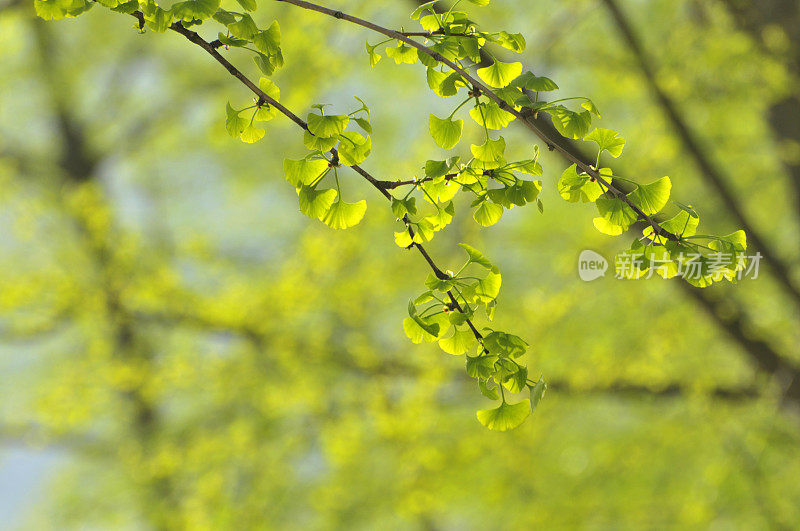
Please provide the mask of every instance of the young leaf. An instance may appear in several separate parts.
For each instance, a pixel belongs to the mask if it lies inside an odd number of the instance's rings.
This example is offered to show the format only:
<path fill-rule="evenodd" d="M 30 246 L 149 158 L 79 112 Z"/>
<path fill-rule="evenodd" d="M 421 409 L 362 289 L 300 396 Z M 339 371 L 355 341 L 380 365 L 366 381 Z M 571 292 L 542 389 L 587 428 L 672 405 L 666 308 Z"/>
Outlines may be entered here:
<path fill-rule="evenodd" d="M 473 213 L 473 217 L 477 223 L 485 227 L 491 226 L 496 223 L 501 219 L 503 212 L 503 206 L 487 201 L 483 201 L 477 209 Z"/>
<path fill-rule="evenodd" d="M 349 121 L 348 115 L 328 115 L 326 116 L 314 113 L 309 113 L 307 120 L 309 130 L 313 135 L 324 138 L 329 138 L 334 137 L 342 133 L 345 129 Z"/>
<path fill-rule="evenodd" d="M 312 218 L 322 219 L 331 207 L 337 195 L 336 189 L 317 190 L 302 184 L 298 190 L 298 200 L 301 212 Z"/>
<path fill-rule="evenodd" d="M 591 179 L 589 175 L 584 173 L 578 174 L 576 165 L 574 163 L 564 171 L 558 183 L 558 190 L 560 195 L 569 202 L 594 202 L 603 194 L 603 190 L 599 183 Z"/>
<path fill-rule="evenodd" d="M 637 189 L 626 196 L 643 211 L 646 215 L 653 215 L 659 212 L 667 203 L 669 199 L 671 188 L 671 182 L 669 177 L 666 176 L 651 183 L 645 185 L 639 184 Z"/>
<path fill-rule="evenodd" d="M 518 62 L 510 63 L 496 61 L 491 65 L 477 70 L 478 76 L 491 87 L 496 88 L 501 88 L 506 86 L 521 74 L 522 70 L 522 64 Z"/>
<path fill-rule="evenodd" d="M 513 81 L 512 85 L 529 90 L 537 92 L 545 92 L 558 90 L 558 85 L 550 79 L 546 77 L 538 77 L 530 72 L 525 72 Z"/>
<path fill-rule="evenodd" d="M 463 119 L 454 120 L 447 118 L 442 119 L 432 114 L 429 117 L 429 130 L 432 137 L 437 145 L 445 149 L 451 149 L 457 144 L 461 137 L 463 126 Z"/>
<path fill-rule="evenodd" d="M 577 112 L 572 111 L 562 106 L 557 106 L 553 107 L 549 107 L 545 110 L 553 117 L 553 123 L 559 133 L 568 138 L 577 139 L 583 138 L 586 134 L 591 124 L 591 115 L 589 111 Z"/>
<path fill-rule="evenodd" d="M 332 205 L 322 220 L 326 224 L 335 229 L 345 229 L 353 226 L 357 224 L 363 219 L 367 206 L 366 201 L 362 200 L 355 203 L 346 203 L 340 199 Z"/>
<path fill-rule="evenodd" d="M 483 162 L 496 162 L 502 159 L 506 145 L 503 137 L 499 137 L 497 140 L 487 139 L 485 143 L 481 145 L 471 145 L 471 151 L 476 160 Z"/>
<path fill-rule="evenodd" d="M 595 226 L 600 232 L 610 235 L 618 235 L 628 229 L 631 224 L 637 220 L 638 216 L 634 210 L 619 198 L 599 197 L 596 202 L 601 217 L 595 218 L 593 221 Z"/>
<path fill-rule="evenodd" d="M 499 130 L 505 127 L 516 118 L 510 113 L 501 109 L 497 103 L 493 101 L 489 103 L 481 103 L 470 110 L 470 115 L 479 125 L 484 126 L 489 129 Z"/>
<path fill-rule="evenodd" d="M 254 143 L 263 138 L 266 130 L 258 128 L 252 125 L 248 125 L 242 132 L 240 136 L 241 140 L 247 143 Z"/>
<path fill-rule="evenodd" d="M 518 403 L 510 404 L 504 401 L 500 406 L 494 409 L 484 410 L 479 410 L 476 415 L 480 423 L 491 430 L 498 431 L 506 431 L 518 427 L 531 413 L 529 398 Z"/>
<path fill-rule="evenodd" d="M 540 378 L 534 386 L 530 388 L 530 402 L 531 412 L 534 412 L 539 403 L 544 396 L 547 389 L 547 385 L 541 376 Z"/>
<path fill-rule="evenodd" d="M 485 268 L 490 270 L 494 267 L 492 263 L 478 250 L 464 243 L 457 244 L 462 247 L 467 253 L 469 257 L 469 262 L 477 264 Z"/>
<path fill-rule="evenodd" d="M 366 42 L 366 50 L 369 56 L 370 60 L 370 66 L 373 67 L 379 62 L 382 56 L 375 51 L 377 45 L 373 46 Z"/>
<path fill-rule="evenodd" d="M 231 107 L 230 103 L 227 103 L 226 112 L 227 116 L 226 121 L 226 129 L 231 136 L 237 139 L 248 125 L 250 123 L 245 117 L 240 117 L 239 112 Z"/>
<path fill-rule="evenodd" d="M 352 131 L 345 131 L 340 135 L 339 150 L 340 161 L 347 166 L 351 166 L 361 164 L 369 155 L 371 151 L 371 139 L 368 135 L 365 139 L 362 135 Z"/>
<path fill-rule="evenodd" d="M 475 341 L 475 338 L 470 329 L 459 330 L 458 328 L 454 328 L 453 335 L 441 338 L 438 342 L 441 349 L 445 352 L 454 355 L 461 355 L 467 352 Z"/>
<path fill-rule="evenodd" d="M 596 128 L 583 139 L 591 142 L 592 141 L 598 144 L 600 153 L 607 150 L 611 156 L 616 158 L 620 156 L 623 150 L 625 143 L 625 139 L 616 132 L 608 129 L 600 128 Z"/>
<path fill-rule="evenodd" d="M 397 47 L 390 47 L 385 50 L 387 55 L 388 56 L 393 58 L 398 65 L 403 63 L 412 64 L 416 63 L 418 58 L 418 53 L 416 48 L 407 45 L 401 42 Z"/>
<path fill-rule="evenodd" d="M 284 172 L 288 182 L 297 188 L 304 184 L 309 185 L 313 184 L 321 175 L 329 169 L 329 164 L 327 160 L 323 159 L 309 159 L 305 158 L 300 160 L 284 159 Z"/>

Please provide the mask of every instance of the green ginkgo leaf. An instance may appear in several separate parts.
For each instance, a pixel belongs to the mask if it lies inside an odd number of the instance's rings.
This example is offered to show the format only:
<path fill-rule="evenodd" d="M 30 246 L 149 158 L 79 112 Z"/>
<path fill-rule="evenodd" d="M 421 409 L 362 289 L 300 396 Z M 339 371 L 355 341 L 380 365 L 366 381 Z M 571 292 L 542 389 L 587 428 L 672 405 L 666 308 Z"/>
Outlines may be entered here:
<path fill-rule="evenodd" d="M 487 269 L 491 270 L 494 266 L 485 255 L 478 250 L 465 243 L 459 243 L 458 245 L 462 247 L 467 253 L 469 257 L 469 262 L 477 264 Z"/>
<path fill-rule="evenodd" d="M 506 144 L 503 137 L 499 137 L 497 140 L 487 139 L 485 143 L 481 145 L 471 145 L 470 149 L 475 159 L 482 162 L 496 162 L 502 159 L 505 151 Z"/>
<path fill-rule="evenodd" d="M 487 201 L 483 201 L 477 209 L 473 213 L 473 217 L 477 223 L 485 227 L 493 225 L 501 219 L 503 212 L 503 206 Z"/>
<path fill-rule="evenodd" d="M 250 40 L 259 32 L 258 26 L 255 23 L 250 15 L 246 14 L 242 14 L 239 21 L 226 25 L 232 36 L 243 39 Z"/>
<path fill-rule="evenodd" d="M 558 85 L 550 79 L 546 77 L 538 77 L 530 72 L 525 72 L 515 79 L 512 85 L 529 90 L 537 92 L 544 92 L 558 90 Z"/>
<path fill-rule="evenodd" d="M 201 20 L 205 20 L 211 18 L 220 7 L 220 0 L 187 0 L 182 2 L 176 3 L 171 8 L 172 14 L 174 19 L 185 21 L 190 21 L 194 19 Z M 240 35 L 233 35 L 238 37 Z"/>
<path fill-rule="evenodd" d="M 501 88 L 506 86 L 521 74 L 522 70 L 522 64 L 518 62 L 510 63 L 505 63 L 500 61 L 496 61 L 491 65 L 477 70 L 478 76 L 491 87 L 496 88 Z"/>
<path fill-rule="evenodd" d="M 576 164 L 573 164 L 564 171 L 558 183 L 558 190 L 560 195 L 566 200 L 570 202 L 595 202 L 603 193 L 603 189 L 599 183 L 592 179 L 588 174 L 584 173 L 578 174 Z"/>
<path fill-rule="evenodd" d="M 242 7 L 244 9 L 247 11 L 254 11 L 257 9 L 257 5 L 256 0 L 237 0 L 237 1 Z"/>
<path fill-rule="evenodd" d="M 240 136 L 241 140 L 247 143 L 254 143 L 264 137 L 265 131 L 264 129 L 257 128 L 251 124 L 243 130 Z"/>
<path fill-rule="evenodd" d="M 338 135 L 330 138 L 324 138 L 315 136 L 308 131 L 304 131 L 304 137 L 303 142 L 306 147 L 311 150 L 316 150 L 324 152 L 331 150 L 336 145 L 339 140 Z"/>
<path fill-rule="evenodd" d="M 639 184 L 637 189 L 627 195 L 628 198 L 647 215 L 655 215 L 668 203 L 671 189 L 671 181 L 669 177 L 665 176 L 649 184 Z"/>
<path fill-rule="evenodd" d="M 266 29 L 255 34 L 252 38 L 252 42 L 260 52 L 271 56 L 275 56 L 275 66 L 282 66 L 283 62 L 280 45 L 281 41 L 281 34 L 280 27 L 277 21 L 273 21 L 271 25 Z"/>
<path fill-rule="evenodd" d="M 309 113 L 307 117 L 308 130 L 314 135 L 319 137 L 326 138 L 336 137 L 344 131 L 349 121 L 348 115 L 323 115 L 315 113 Z"/>
<path fill-rule="evenodd" d="M 227 102 L 226 112 L 227 116 L 226 121 L 226 129 L 231 136 L 235 138 L 238 138 L 248 125 L 250 120 L 240 116 L 240 111 L 237 111 Z"/>
<path fill-rule="evenodd" d="M 544 396 L 547 389 L 547 385 L 541 376 L 540 378 L 534 386 L 530 388 L 530 402 L 531 412 L 534 412 L 539 403 Z"/>
<path fill-rule="evenodd" d="M 416 64 L 418 57 L 418 52 L 415 47 L 409 46 L 404 43 L 400 43 L 398 47 L 390 47 L 385 50 L 387 55 L 395 60 L 396 64 L 400 64 L 404 63 L 409 64 Z"/>
<path fill-rule="evenodd" d="M 474 299 L 476 302 L 487 303 L 497 298 L 499 294 L 502 279 L 499 271 L 496 267 L 489 271 L 486 277 L 478 281 L 478 282 L 474 289 Z"/>
<path fill-rule="evenodd" d="M 466 363 L 466 371 L 468 375 L 473 378 L 488 378 L 494 373 L 494 364 L 498 361 L 498 356 L 490 355 L 483 355 L 474 357 L 467 356 Z"/>
<path fill-rule="evenodd" d="M 478 421 L 491 430 L 496 431 L 506 431 L 517 427 L 522 424 L 531 412 L 529 398 L 518 403 L 510 404 L 504 401 L 499 407 L 487 410 L 479 410 L 476 414 Z"/>
<path fill-rule="evenodd" d="M 321 221 L 332 228 L 337 229 L 345 229 L 357 225 L 363 219 L 367 206 L 366 201 L 362 200 L 355 203 L 346 203 L 340 199 L 332 205 Z"/>
<path fill-rule="evenodd" d="M 591 124 L 591 115 L 589 111 L 576 112 L 559 105 L 554 107 L 547 108 L 546 111 L 552 116 L 554 125 L 560 134 L 568 138 L 577 139 L 581 139 L 586 135 Z"/>
<path fill-rule="evenodd" d="M 326 214 L 332 205 L 337 195 L 337 191 L 333 189 L 317 190 L 307 185 L 302 185 L 298 190 L 298 200 L 301 212 L 312 218 L 322 219 Z"/>
<path fill-rule="evenodd" d="M 625 145 L 625 139 L 617 132 L 609 129 L 597 128 L 583 138 L 585 139 L 583 140 L 592 141 L 598 144 L 600 153 L 607 150 L 612 156 L 616 158 L 620 156 Z"/>
<path fill-rule="evenodd" d="M 499 105 L 495 102 L 481 103 L 470 110 L 470 115 L 479 125 L 484 126 L 489 129 L 499 130 L 505 127 L 515 119 L 512 114 L 504 110 L 500 109 Z"/>
<path fill-rule="evenodd" d="M 366 42 L 366 50 L 369 56 L 370 60 L 370 66 L 373 67 L 379 62 L 382 56 L 376 52 L 377 45 L 373 46 Z"/>
<path fill-rule="evenodd" d="M 329 162 L 325 159 L 309 159 L 305 158 L 300 160 L 284 159 L 284 173 L 288 182 L 299 189 L 302 185 L 311 185 L 324 173 L 329 170 Z"/>
<path fill-rule="evenodd" d="M 429 130 L 432 137 L 437 145 L 445 149 L 451 149 L 457 144 L 461 137 L 463 126 L 463 119 L 454 120 L 451 118 L 446 118 L 442 119 L 432 114 L 429 117 Z"/>
<path fill-rule="evenodd" d="M 622 200 L 616 197 L 599 197 L 596 202 L 600 217 L 593 220 L 596 228 L 602 233 L 610 235 L 618 235 L 628 229 L 630 225 L 638 219 L 636 212 L 626 203 Z"/>
<path fill-rule="evenodd" d="M 699 224 L 699 218 L 691 216 L 687 211 L 680 210 L 676 215 L 669 219 L 660 223 L 660 226 L 665 230 L 671 233 L 684 237 L 692 236 L 696 234 L 696 230 Z M 648 225 L 643 230 L 643 235 L 647 237 L 652 237 L 655 242 L 662 245 L 666 243 L 666 238 L 659 236 L 653 236 L 653 228 Z"/>
<path fill-rule="evenodd" d="M 265 76 L 259 79 L 259 88 L 267 95 L 277 101 L 280 99 L 280 90 L 276 84 Z M 266 103 L 258 108 L 255 117 L 256 120 L 267 121 L 272 119 L 279 114 L 278 109 Z"/>
<path fill-rule="evenodd" d="M 339 148 L 339 155 L 341 163 L 347 166 L 353 166 L 362 163 L 369 155 L 371 151 L 371 139 L 368 135 L 366 138 L 358 133 L 351 131 L 345 131 L 340 135 Z"/>
<path fill-rule="evenodd" d="M 408 317 L 403 319 L 402 323 L 404 331 L 411 341 L 416 344 L 424 342 L 431 342 L 436 341 L 438 334 L 438 324 L 434 335 L 421 326 L 419 322 L 411 317 Z"/>
<path fill-rule="evenodd" d="M 438 343 L 441 349 L 445 352 L 454 355 L 461 355 L 466 353 L 475 342 L 475 338 L 472 332 L 468 328 L 461 330 L 454 328 L 453 335 L 439 339 Z"/>

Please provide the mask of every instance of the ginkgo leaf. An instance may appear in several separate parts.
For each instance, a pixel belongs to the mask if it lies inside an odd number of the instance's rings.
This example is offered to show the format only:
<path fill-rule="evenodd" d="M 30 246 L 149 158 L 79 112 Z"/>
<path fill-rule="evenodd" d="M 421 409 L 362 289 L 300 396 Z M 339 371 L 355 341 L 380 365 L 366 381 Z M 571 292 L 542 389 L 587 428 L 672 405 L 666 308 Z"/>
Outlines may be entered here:
<path fill-rule="evenodd" d="M 485 255 L 478 250 L 465 243 L 459 243 L 458 245 L 462 247 L 467 253 L 469 257 L 469 262 L 475 263 L 487 269 L 492 269 L 494 266 Z"/>
<path fill-rule="evenodd" d="M 288 159 L 284 159 L 284 172 L 288 182 L 297 188 L 304 184 L 309 185 L 313 184 L 319 177 L 329 169 L 329 162 L 325 159 L 302 159 L 298 160 Z"/>
<path fill-rule="evenodd" d="M 281 37 L 280 27 L 277 21 L 273 21 L 271 25 L 266 29 L 255 34 L 252 38 L 253 43 L 259 51 L 270 56 L 274 56 L 275 66 L 282 66 L 283 61 L 280 47 Z"/>
<path fill-rule="evenodd" d="M 345 129 L 349 121 L 348 115 L 322 115 L 315 113 L 309 113 L 307 120 L 309 130 L 313 135 L 324 138 L 329 138 L 334 137 L 342 133 Z"/>
<path fill-rule="evenodd" d="M 457 144 L 461 137 L 463 126 L 463 119 L 454 120 L 451 118 L 446 118 L 442 119 L 432 114 L 429 117 L 429 130 L 432 137 L 437 145 L 445 149 L 451 149 Z"/>
<path fill-rule="evenodd" d="M 190 21 L 194 19 L 201 20 L 205 20 L 211 18 L 220 7 L 220 0 L 187 0 L 182 2 L 176 3 L 172 6 L 171 11 L 174 19 L 186 21 Z M 240 35 L 233 35 L 239 38 Z M 251 0 L 254 4 L 254 0 Z"/>
<path fill-rule="evenodd" d="M 226 109 L 227 118 L 226 119 L 226 129 L 231 136 L 237 139 L 248 125 L 249 121 L 245 118 L 240 116 L 240 111 L 237 111 L 231 107 L 230 103 L 228 103 Z"/>
<path fill-rule="evenodd" d="M 669 219 L 660 223 L 661 227 L 668 232 L 685 237 L 696 235 L 696 230 L 699 224 L 699 218 L 691 216 L 687 211 L 680 210 L 676 215 Z M 653 236 L 653 228 L 649 225 L 643 229 L 643 236 L 653 237 L 655 242 L 663 245 L 666 241 L 662 236 Z"/>
<path fill-rule="evenodd" d="M 564 171 L 558 183 L 558 190 L 560 195 L 569 202 L 595 202 L 603 193 L 603 189 L 597 181 L 593 180 L 589 175 L 584 173 L 578 174 L 576 165 L 574 163 Z"/>
<path fill-rule="evenodd" d="M 499 130 L 505 127 L 515 119 L 512 114 L 504 110 L 500 109 L 499 105 L 495 102 L 481 103 L 470 110 L 470 115 L 479 125 L 487 127 L 489 129 Z"/>
<path fill-rule="evenodd" d="M 491 226 L 496 223 L 501 219 L 503 212 L 503 206 L 487 201 L 483 201 L 477 209 L 473 213 L 473 217 L 477 223 L 485 227 Z"/>
<path fill-rule="evenodd" d="M 548 107 L 546 111 L 552 116 L 554 125 L 560 134 L 568 138 L 577 139 L 583 138 L 586 134 L 591 124 L 591 115 L 589 111 L 578 112 L 572 111 L 562 106 Z"/>
<path fill-rule="evenodd" d="M 478 161 L 487 162 L 495 162 L 501 159 L 504 154 L 506 145 L 503 137 L 499 137 L 497 140 L 487 139 L 485 143 L 480 145 L 471 145 L 470 149 L 473 155 Z"/>
<path fill-rule="evenodd" d="M 616 158 L 620 156 L 625 145 L 625 139 L 613 130 L 601 128 L 597 128 L 583 138 L 585 139 L 583 140 L 592 141 L 598 144 L 600 153 L 604 151 L 608 151 L 610 155 Z"/>
<path fill-rule="evenodd" d="M 550 79 L 546 77 L 538 77 L 529 71 L 521 74 L 518 78 L 516 78 L 512 84 L 521 88 L 537 92 L 544 92 L 558 90 L 558 85 Z"/>
<path fill-rule="evenodd" d="M 638 216 L 634 210 L 626 203 L 622 200 L 616 197 L 599 197 L 596 202 L 600 217 L 594 219 L 595 227 L 601 232 L 611 235 L 617 235 L 627 230 L 629 226 L 637 220 Z"/>
<path fill-rule="evenodd" d="M 340 161 L 347 166 L 351 166 L 361 164 L 369 155 L 371 151 L 371 139 L 368 135 L 366 138 L 358 133 L 351 131 L 345 131 L 340 135 L 339 150 Z"/>
<path fill-rule="evenodd" d="M 531 407 L 529 398 L 518 403 L 512 404 L 504 402 L 497 408 L 485 410 L 479 410 L 476 414 L 478 421 L 491 430 L 496 431 L 506 431 L 518 427 L 531 414 Z"/>
<path fill-rule="evenodd" d="M 501 274 L 497 268 L 493 268 L 487 275 L 486 277 L 478 281 L 478 282 L 474 289 L 474 300 L 477 302 L 487 303 L 497 298 L 501 287 Z"/>
<path fill-rule="evenodd" d="M 505 63 L 500 61 L 496 61 L 491 65 L 477 70 L 478 76 L 491 87 L 496 88 L 501 88 L 506 86 L 521 74 L 522 70 L 522 64 L 518 62 L 510 63 Z"/>
<path fill-rule="evenodd" d="M 646 215 L 655 215 L 668 203 L 671 189 L 671 182 L 669 177 L 665 176 L 649 184 L 639 184 L 637 189 L 626 196 L 643 211 Z"/>
<path fill-rule="evenodd" d="M 530 404 L 531 412 L 534 412 L 539 403 L 544 396 L 547 389 L 547 385 L 543 379 L 544 378 L 540 378 L 534 386 L 530 388 Z"/>
<path fill-rule="evenodd" d="M 445 352 L 454 355 L 461 355 L 467 352 L 475 341 L 475 338 L 470 329 L 459 330 L 458 328 L 454 328 L 453 335 L 439 339 L 438 343 L 441 349 Z"/>
<path fill-rule="evenodd" d="M 265 93 L 276 101 L 280 100 L 280 90 L 278 86 L 270 79 L 265 77 L 261 77 L 258 84 L 259 88 Z"/>
<path fill-rule="evenodd" d="M 235 37 L 248 40 L 251 40 L 259 31 L 258 27 L 255 23 L 250 15 L 243 13 L 238 21 L 227 25 L 229 32 Z"/>
<path fill-rule="evenodd" d="M 322 220 L 325 224 L 335 229 L 345 229 L 358 224 L 363 219 L 367 206 L 366 201 L 362 200 L 355 203 L 346 203 L 340 199 L 332 205 Z"/>
<path fill-rule="evenodd" d="M 437 326 L 437 334 L 432 334 L 424 329 L 420 324 L 420 323 L 410 317 L 404 318 L 402 323 L 404 331 L 411 341 L 416 344 L 424 342 L 431 342 L 436 341 L 438 333 L 438 324 Z"/>
<path fill-rule="evenodd" d="M 242 132 L 240 136 L 241 140 L 247 143 L 254 143 L 263 138 L 266 130 L 258 128 L 252 125 L 248 125 Z"/>
<path fill-rule="evenodd" d="M 387 55 L 395 60 L 396 64 L 400 64 L 404 63 L 409 64 L 413 64 L 417 62 L 418 57 L 418 53 L 417 49 L 404 43 L 400 43 L 398 47 L 390 47 L 385 50 Z"/>
<path fill-rule="evenodd" d="M 304 137 L 303 141 L 305 146 L 310 150 L 327 151 L 331 150 L 336 145 L 339 140 L 338 136 L 327 138 L 319 137 L 315 136 L 308 131 L 304 131 Z"/>
<path fill-rule="evenodd" d="M 312 218 L 322 219 L 326 214 L 332 205 L 337 195 L 336 189 L 317 190 L 304 184 L 298 190 L 298 200 L 301 212 Z"/>

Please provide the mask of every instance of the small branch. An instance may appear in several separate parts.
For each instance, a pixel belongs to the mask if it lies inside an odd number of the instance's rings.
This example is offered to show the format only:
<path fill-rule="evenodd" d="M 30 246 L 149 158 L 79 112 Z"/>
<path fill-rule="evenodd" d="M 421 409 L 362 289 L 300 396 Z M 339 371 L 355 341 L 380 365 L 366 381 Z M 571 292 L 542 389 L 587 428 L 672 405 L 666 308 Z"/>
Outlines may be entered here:
<path fill-rule="evenodd" d="M 608 193 L 627 204 L 637 215 L 639 219 L 643 220 L 653 227 L 655 234 L 668 240 L 677 241 L 681 239 L 678 235 L 666 230 L 645 213 L 621 190 L 616 187 L 591 166 L 553 140 L 528 118 L 528 114 L 517 110 L 495 94 L 493 90 L 454 62 L 446 58 L 441 54 L 432 50 L 397 31 L 389 29 L 342 12 L 302 0 L 276 0 L 275 1 L 288 3 L 304 9 L 314 11 L 361 26 L 391 38 L 399 40 L 413 47 L 447 66 L 457 73 L 472 86 L 474 91 L 479 92 L 496 102 L 501 109 L 515 116 L 529 129 L 535 133 L 551 150 L 557 152 L 583 172 L 586 173 L 608 189 Z"/>
<path fill-rule="evenodd" d="M 229 73 L 243 84 L 262 100 L 268 103 L 290 119 L 301 128 L 307 131 L 308 127 L 307 123 L 263 91 L 219 53 L 210 43 L 206 41 L 195 32 L 184 27 L 179 21 L 171 25 L 170 29 L 182 35 L 190 41 L 203 49 L 225 68 Z M 380 181 L 376 179 L 368 172 L 358 165 L 351 166 L 351 168 L 371 184 L 385 197 L 391 201 L 392 197 L 386 189 L 382 187 L 381 183 L 386 181 Z M 451 278 L 437 266 L 424 247 L 419 243 L 412 244 L 421 254 L 437 277 L 442 280 L 447 280 Z M 467 319 L 468 324 L 478 340 L 482 337 L 471 321 Z M 334 148 L 329 151 L 334 160 L 338 160 L 338 151 Z M 138 19 L 144 16 L 137 10 L 132 15 Z M 334 12 L 332 16 L 339 18 L 344 15 L 339 12 Z M 413 236 L 413 232 L 409 225 L 409 231 Z M 449 291 L 450 299 L 455 300 Z M 403 220 L 408 222 L 407 218 Z"/>

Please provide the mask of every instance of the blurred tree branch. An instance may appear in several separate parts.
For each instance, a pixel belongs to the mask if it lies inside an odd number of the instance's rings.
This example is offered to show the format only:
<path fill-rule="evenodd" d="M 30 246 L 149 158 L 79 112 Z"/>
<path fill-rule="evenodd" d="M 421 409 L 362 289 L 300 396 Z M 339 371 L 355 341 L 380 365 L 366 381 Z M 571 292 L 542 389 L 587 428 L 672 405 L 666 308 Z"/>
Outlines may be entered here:
<path fill-rule="evenodd" d="M 750 221 L 730 185 L 731 179 L 723 174 L 723 170 L 712 160 L 711 156 L 703 146 L 701 141 L 689 127 L 688 122 L 672 99 L 661 87 L 655 75 L 654 62 L 648 55 L 628 19 L 615 0 L 602 0 L 613 19 L 619 32 L 636 61 L 649 87 L 687 152 L 695 162 L 705 182 L 714 189 L 730 214 L 745 231 L 752 247 L 761 252 L 768 267 L 771 268 L 776 278 L 798 306 L 800 306 L 800 292 L 793 279 L 790 265 L 779 256 L 761 233 Z"/>

